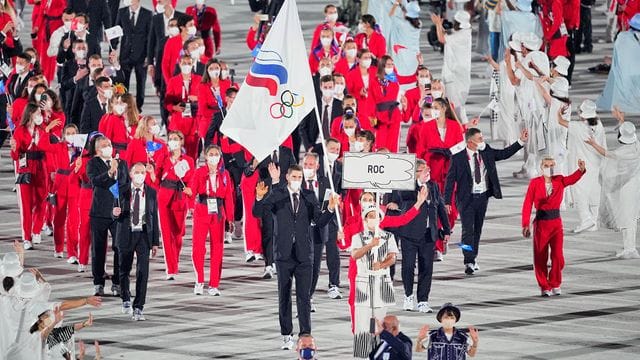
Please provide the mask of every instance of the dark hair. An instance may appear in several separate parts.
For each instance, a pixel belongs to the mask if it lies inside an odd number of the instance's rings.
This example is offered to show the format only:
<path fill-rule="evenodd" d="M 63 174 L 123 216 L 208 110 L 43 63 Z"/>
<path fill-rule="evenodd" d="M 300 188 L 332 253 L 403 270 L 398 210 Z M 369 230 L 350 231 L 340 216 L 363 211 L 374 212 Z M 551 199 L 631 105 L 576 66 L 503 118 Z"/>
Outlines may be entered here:
<path fill-rule="evenodd" d="M 28 53 L 24 52 L 23 52 L 19 54 L 15 57 L 20 58 L 26 60 L 29 64 L 32 58 Z M 35 49 L 34 50 L 35 52 Z"/>
<path fill-rule="evenodd" d="M 3 278 L 2 285 L 5 292 L 9 292 L 13 287 L 15 283 L 15 281 L 13 277 L 7 276 Z"/>
<path fill-rule="evenodd" d="M 363 16 L 362 14 L 361 20 L 364 24 L 365 23 L 369 24 L 372 28 L 375 27 L 376 23 L 375 17 L 372 15 L 368 14 L 364 14 Z"/>
<path fill-rule="evenodd" d="M 210 58 L 206 63 L 204 73 L 201 80 L 201 83 L 205 84 L 210 82 L 212 80 L 211 79 L 208 73 L 208 68 L 213 64 L 217 64 L 221 69 L 221 65 L 218 59 L 214 58 Z"/>
<path fill-rule="evenodd" d="M 291 174 L 294 171 L 298 171 L 302 172 L 303 170 L 302 166 L 301 166 L 297 164 L 292 164 L 288 169 L 287 174 Z"/>
<path fill-rule="evenodd" d="M 377 74 L 378 78 L 382 80 L 383 79 L 385 78 L 385 70 L 386 64 L 389 60 L 393 60 L 392 59 L 389 55 L 383 55 L 378 62 L 377 69 Z"/>
<path fill-rule="evenodd" d="M 76 18 L 82 17 L 85 21 L 86 25 L 87 23 L 88 25 L 90 20 L 87 14 L 83 13 L 77 13 L 75 17 Z M 87 30 L 86 28 L 85 30 Z"/>
<path fill-rule="evenodd" d="M 64 10 L 64 14 L 70 15 L 75 14 L 75 10 L 74 12 L 73 8 L 67 8 Z"/>
<path fill-rule="evenodd" d="M 333 142 L 334 143 L 340 144 L 340 141 L 338 139 L 331 137 L 325 139 L 325 143 L 328 144 Z"/>
<path fill-rule="evenodd" d="M 469 128 L 465 133 L 465 141 L 467 142 L 473 137 L 477 134 L 479 134 L 482 132 L 477 128 Z"/>
<path fill-rule="evenodd" d="M 324 83 L 333 82 L 333 76 L 331 75 L 325 75 L 320 78 L 320 82 L 321 84 Z"/>
<path fill-rule="evenodd" d="M 448 100 L 443 98 L 438 98 L 433 100 L 433 103 L 437 103 L 442 107 L 445 109 L 445 118 L 449 119 L 453 119 L 457 118 L 455 116 Z"/>
<path fill-rule="evenodd" d="M 36 85 L 35 85 L 32 91 L 29 95 L 28 101 L 31 103 L 37 103 L 37 101 L 35 99 L 36 90 L 40 88 L 43 88 L 45 91 L 49 89 L 48 88 L 46 85 L 42 84 L 38 84 Z"/>
<path fill-rule="evenodd" d="M 98 54 L 94 54 L 90 56 L 89 55 L 88 61 L 91 60 L 102 60 L 102 57 Z"/>
<path fill-rule="evenodd" d="M 45 94 L 52 100 L 52 110 L 57 112 L 61 112 L 62 110 L 61 103 L 59 98 L 55 91 L 51 89 L 47 89 L 44 93 Z"/>
<path fill-rule="evenodd" d="M 48 310 L 38 315 L 38 320 L 31 326 L 29 330 L 30 334 L 32 334 L 38 331 L 39 329 L 39 325 L 42 320 L 41 321 L 41 317 L 45 315 L 48 311 Z"/>
<path fill-rule="evenodd" d="M 100 133 L 96 133 L 92 138 L 92 134 L 89 134 L 88 138 L 88 142 L 86 146 L 87 154 L 90 157 L 94 157 L 97 153 L 96 148 L 96 144 L 98 140 L 106 139 L 106 137 Z"/>
<path fill-rule="evenodd" d="M 238 89 L 234 87 L 229 87 L 225 92 L 225 96 L 227 97 L 231 97 L 230 96 L 238 93 Z"/>
<path fill-rule="evenodd" d="M 23 126 L 25 126 L 31 121 L 31 117 L 35 112 L 40 112 L 40 108 L 39 106 L 35 104 L 30 102 L 26 106 L 24 111 L 22 115 L 21 123 L 19 123 Z"/>
<path fill-rule="evenodd" d="M 595 117 L 591 118 L 585 118 L 589 126 L 596 126 L 598 122 L 598 117 Z"/>
<path fill-rule="evenodd" d="M 77 39 L 73 41 L 72 48 L 75 48 L 76 45 L 81 44 L 85 44 L 87 43 L 83 40 L 81 39 Z"/>
<path fill-rule="evenodd" d="M 207 146 L 204 151 L 204 155 L 206 156 L 206 155 L 210 150 L 214 149 L 218 150 L 218 151 L 222 156 L 222 152 L 221 147 L 215 144 L 211 144 Z"/>
<path fill-rule="evenodd" d="M 95 84 L 96 88 L 100 88 L 104 82 L 109 82 L 112 80 L 108 77 L 102 76 L 100 77 L 99 77 L 95 80 Z"/>
<path fill-rule="evenodd" d="M 78 131 L 78 126 L 72 123 L 71 123 L 64 125 L 63 132 L 67 129 L 72 128 L 76 130 L 77 133 Z"/>
<path fill-rule="evenodd" d="M 359 60 L 362 56 L 363 55 L 367 53 L 370 53 L 370 50 L 368 49 L 362 48 L 364 49 L 359 49 L 357 52 L 357 57 Z"/>
<path fill-rule="evenodd" d="M 329 4 L 325 6 L 324 9 L 324 13 L 328 13 L 326 12 L 331 8 L 336 8 L 337 10 L 337 7 L 336 6 L 332 4 Z"/>
<path fill-rule="evenodd" d="M 186 26 L 186 24 L 195 19 L 192 16 L 188 15 L 183 15 L 177 18 L 177 24 L 179 28 L 187 27 Z"/>
<path fill-rule="evenodd" d="M 360 130 L 356 135 L 356 137 L 363 137 L 368 141 L 369 141 L 373 144 L 375 141 L 375 137 L 374 133 L 369 130 Z"/>

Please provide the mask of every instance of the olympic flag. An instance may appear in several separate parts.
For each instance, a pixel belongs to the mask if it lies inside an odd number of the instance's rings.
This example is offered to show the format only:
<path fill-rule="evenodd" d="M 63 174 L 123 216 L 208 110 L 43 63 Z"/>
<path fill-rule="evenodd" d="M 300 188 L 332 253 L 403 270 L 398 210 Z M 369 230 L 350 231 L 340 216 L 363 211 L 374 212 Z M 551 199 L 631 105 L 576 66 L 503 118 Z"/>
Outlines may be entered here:
<path fill-rule="evenodd" d="M 283 5 L 253 63 L 243 85 L 239 91 L 234 102 L 223 122 L 221 132 L 246 148 L 259 161 L 271 154 L 287 138 L 300 122 L 315 106 L 315 94 L 295 0 L 285 0 Z"/>

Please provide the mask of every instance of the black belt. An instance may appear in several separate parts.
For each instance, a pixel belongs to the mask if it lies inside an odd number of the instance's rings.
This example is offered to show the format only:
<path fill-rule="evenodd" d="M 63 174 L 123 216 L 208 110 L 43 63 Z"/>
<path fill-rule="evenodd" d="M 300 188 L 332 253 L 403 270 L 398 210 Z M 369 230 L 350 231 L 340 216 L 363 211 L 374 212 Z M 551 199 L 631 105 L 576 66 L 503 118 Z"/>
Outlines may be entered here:
<path fill-rule="evenodd" d="M 393 111 L 398 108 L 399 104 L 397 101 L 388 101 L 376 104 L 376 110 L 381 112 L 383 111 L 387 111 L 390 119 L 392 116 Z"/>
<path fill-rule="evenodd" d="M 172 180 L 162 180 L 160 184 L 161 187 L 169 189 L 181 191 L 184 187 L 182 183 L 180 181 Z"/>
<path fill-rule="evenodd" d="M 220 208 L 224 203 L 224 199 L 215 197 L 209 197 L 208 195 L 204 194 L 199 194 L 198 197 L 198 203 L 206 205 L 208 199 L 213 198 L 217 200 L 219 210 L 220 212 Z"/>
<path fill-rule="evenodd" d="M 62 16 L 52 16 L 46 15 L 44 16 L 46 20 L 61 20 L 62 18 Z"/>
<path fill-rule="evenodd" d="M 212 31 L 211 29 L 209 30 L 202 30 L 201 33 L 201 37 L 204 39 L 208 38 L 212 36 Z"/>
<path fill-rule="evenodd" d="M 112 144 L 115 149 L 122 150 L 126 150 L 127 148 L 127 143 L 117 143 L 113 142 Z"/>
<path fill-rule="evenodd" d="M 560 218 L 560 210 L 558 209 L 554 209 L 550 210 L 537 210 L 536 213 L 535 219 L 538 220 L 551 220 L 555 219 Z"/>
<path fill-rule="evenodd" d="M 72 171 L 71 169 L 57 169 L 56 173 L 62 175 L 70 175 Z"/>
<path fill-rule="evenodd" d="M 46 154 L 42 151 L 29 151 L 25 153 L 28 160 L 43 160 L 45 155 Z"/>
<path fill-rule="evenodd" d="M 89 182 L 81 182 L 80 187 L 84 189 L 92 189 L 92 184 Z"/>

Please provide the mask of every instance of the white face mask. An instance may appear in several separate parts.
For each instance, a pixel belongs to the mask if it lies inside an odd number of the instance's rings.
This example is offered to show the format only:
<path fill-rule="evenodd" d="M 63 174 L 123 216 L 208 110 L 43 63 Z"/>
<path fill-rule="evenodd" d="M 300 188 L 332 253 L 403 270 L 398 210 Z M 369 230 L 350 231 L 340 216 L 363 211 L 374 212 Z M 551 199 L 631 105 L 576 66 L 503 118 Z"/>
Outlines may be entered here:
<path fill-rule="evenodd" d="M 364 143 L 359 141 L 355 141 L 352 145 L 354 153 L 355 152 L 362 152 L 364 149 Z"/>
<path fill-rule="evenodd" d="M 331 75 L 332 71 L 329 67 L 321 67 L 320 69 L 319 67 L 319 72 L 320 76 L 322 76 Z"/>
<path fill-rule="evenodd" d="M 343 94 L 345 89 L 345 85 L 340 84 L 336 84 L 334 87 L 334 94 L 338 95 L 342 95 Z"/>
<path fill-rule="evenodd" d="M 163 13 L 165 10 L 165 6 L 162 4 L 157 4 L 155 8 L 157 13 Z"/>
<path fill-rule="evenodd" d="M 346 56 L 352 58 L 356 56 L 357 54 L 357 49 L 354 49 L 350 48 L 352 49 L 347 49 L 345 52 Z"/>
<path fill-rule="evenodd" d="M 552 177 L 553 173 L 553 168 L 551 167 L 547 167 L 542 169 L 543 176 L 548 177 Z"/>
<path fill-rule="evenodd" d="M 357 27 L 359 33 L 364 33 L 365 31 L 365 27 L 363 23 L 359 23 Z"/>
<path fill-rule="evenodd" d="M 334 93 L 334 89 L 322 89 L 322 94 L 323 98 L 329 98 L 333 97 Z"/>
<path fill-rule="evenodd" d="M 43 123 L 43 117 L 40 115 L 38 115 L 33 118 L 33 120 L 34 124 L 39 126 L 40 125 Z"/>
<path fill-rule="evenodd" d="M 441 322 L 443 328 L 446 329 L 452 329 L 454 326 L 456 322 L 455 319 L 443 319 Z"/>
<path fill-rule="evenodd" d="M 361 201 L 360 204 L 362 209 L 364 209 L 370 206 L 373 206 L 374 204 L 374 202 L 368 201 Z"/>
<path fill-rule="evenodd" d="M 321 37 L 320 41 L 321 41 L 322 46 L 325 47 L 329 46 L 332 42 L 332 38 L 328 37 Z"/>
<path fill-rule="evenodd" d="M 37 102 L 39 103 L 41 100 L 42 95 L 40 94 L 36 94 L 35 93 L 34 98 L 36 101 Z"/>
<path fill-rule="evenodd" d="M 218 155 L 207 156 L 207 162 L 212 165 L 217 166 L 220 160 L 220 156 Z"/>
<path fill-rule="evenodd" d="M 431 82 L 431 80 L 427 77 L 420 77 L 419 79 L 419 83 L 424 86 L 430 84 Z"/>
<path fill-rule="evenodd" d="M 181 73 L 185 75 L 190 74 L 191 74 L 193 68 L 192 65 L 180 65 Z"/>
<path fill-rule="evenodd" d="M 304 178 L 308 180 L 310 179 L 314 179 L 315 177 L 315 170 L 313 169 L 304 168 L 303 170 Z"/>
<path fill-rule="evenodd" d="M 432 117 L 436 119 L 438 119 L 440 116 L 440 110 L 432 109 L 431 112 Z"/>
<path fill-rule="evenodd" d="M 126 105 L 124 104 L 115 104 L 113 108 L 114 112 L 118 115 L 123 115 L 126 109 Z"/>
<path fill-rule="evenodd" d="M 486 143 L 484 142 L 479 142 L 481 143 L 477 143 L 477 148 L 480 152 L 481 151 L 485 150 L 486 146 Z"/>
<path fill-rule="evenodd" d="M 187 34 L 191 36 L 194 36 L 196 34 L 197 30 L 195 26 L 189 26 L 187 29 Z"/>
<path fill-rule="evenodd" d="M 108 147 L 103 147 L 100 151 L 101 157 L 106 158 L 111 158 L 113 151 L 113 150 L 112 146 L 106 146 Z"/>
<path fill-rule="evenodd" d="M 81 32 L 85 30 L 86 29 L 86 25 L 81 23 L 78 23 L 76 26 L 77 30 L 75 31 L 80 32 Z"/>
<path fill-rule="evenodd" d="M 375 230 L 378 226 L 378 222 L 380 221 L 376 218 L 372 219 L 371 218 L 367 218 L 366 220 L 367 228 L 370 230 Z"/>
<path fill-rule="evenodd" d="M 156 124 L 156 125 L 151 126 L 149 130 L 152 135 L 158 135 L 160 132 L 160 126 Z"/>
<path fill-rule="evenodd" d="M 209 70 L 208 73 L 210 78 L 218 78 L 220 74 L 220 70 L 216 70 L 218 69 L 214 70 Z"/>
<path fill-rule="evenodd" d="M 371 66 L 372 60 L 370 59 L 363 59 L 365 60 L 361 60 L 360 64 L 363 68 L 367 69 Z"/>
<path fill-rule="evenodd" d="M 143 174 L 137 173 L 133 175 L 132 180 L 135 185 L 143 185 L 146 178 L 146 174 Z"/>
<path fill-rule="evenodd" d="M 16 64 L 15 69 L 17 71 L 15 72 L 20 74 L 23 73 L 26 68 L 24 68 L 26 67 L 20 64 Z"/>
<path fill-rule="evenodd" d="M 69 32 L 71 28 L 71 23 L 73 22 L 69 21 L 65 21 L 63 25 L 64 26 L 64 30 L 65 32 Z"/>
<path fill-rule="evenodd" d="M 385 74 L 387 74 L 388 75 L 393 73 L 394 72 L 394 68 L 392 67 L 386 67 L 385 70 Z"/>
<path fill-rule="evenodd" d="M 291 180 L 289 183 L 289 187 L 290 187 L 292 191 L 296 192 L 300 190 L 302 181 L 297 181 Z"/>
<path fill-rule="evenodd" d="M 354 128 L 343 128 L 344 131 L 347 136 L 351 137 L 356 134 L 355 133 L 356 129 Z M 354 144 L 355 146 L 355 143 Z"/>
<path fill-rule="evenodd" d="M 179 33 L 179 28 L 174 26 L 172 26 L 168 28 L 168 33 L 170 37 L 173 37 L 178 35 Z"/>
<path fill-rule="evenodd" d="M 220 75 L 220 77 L 222 80 L 226 80 L 227 79 L 229 75 L 229 71 L 227 70 L 221 70 Z"/>
<path fill-rule="evenodd" d="M 180 149 L 180 141 L 176 140 L 169 140 L 167 144 L 169 149 L 173 151 L 174 150 Z"/>
<path fill-rule="evenodd" d="M 85 59 L 86 55 L 86 51 L 84 50 L 77 50 L 75 55 L 77 59 Z"/>
<path fill-rule="evenodd" d="M 199 61 L 200 58 L 202 54 L 200 50 L 200 48 L 196 48 L 190 52 L 190 56 L 194 61 Z"/>
<path fill-rule="evenodd" d="M 433 99 L 441 98 L 442 96 L 442 92 L 440 91 L 432 91 L 432 95 Z"/>
<path fill-rule="evenodd" d="M 112 98 L 113 94 L 113 90 L 111 89 L 106 89 L 105 91 L 104 89 L 103 95 L 105 98 L 110 99 Z"/>
<path fill-rule="evenodd" d="M 329 22 L 336 22 L 338 18 L 338 14 L 336 13 L 332 13 L 334 14 L 330 14 L 326 15 L 326 21 Z"/>
<path fill-rule="evenodd" d="M 332 153 L 328 153 L 327 156 L 328 161 L 332 164 L 338 159 L 339 155 L 339 154 Z"/>

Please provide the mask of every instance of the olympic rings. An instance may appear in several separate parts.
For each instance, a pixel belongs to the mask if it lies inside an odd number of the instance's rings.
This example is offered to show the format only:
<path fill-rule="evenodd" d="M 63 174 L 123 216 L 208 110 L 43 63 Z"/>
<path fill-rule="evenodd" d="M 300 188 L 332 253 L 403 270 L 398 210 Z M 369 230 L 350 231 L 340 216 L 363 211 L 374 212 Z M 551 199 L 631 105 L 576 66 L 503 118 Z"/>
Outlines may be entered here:
<path fill-rule="evenodd" d="M 292 117 L 294 112 L 293 108 L 302 106 L 304 103 L 304 97 L 297 95 L 299 94 L 294 93 L 289 90 L 286 90 L 281 93 L 280 102 L 276 102 L 271 104 L 270 109 L 270 114 L 273 119 L 287 118 L 287 119 Z M 299 98 L 298 102 L 296 103 L 297 98 Z"/>

